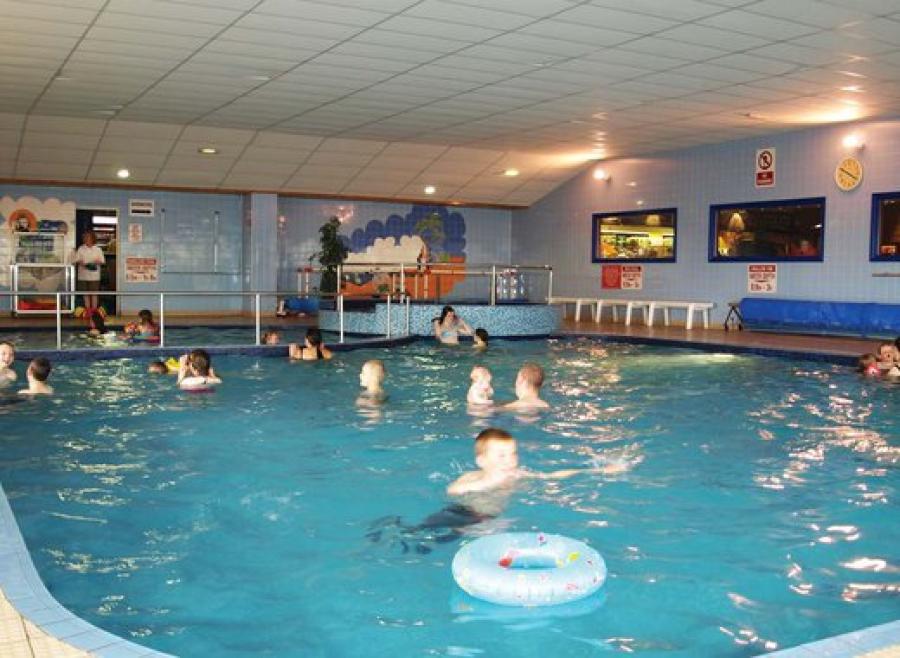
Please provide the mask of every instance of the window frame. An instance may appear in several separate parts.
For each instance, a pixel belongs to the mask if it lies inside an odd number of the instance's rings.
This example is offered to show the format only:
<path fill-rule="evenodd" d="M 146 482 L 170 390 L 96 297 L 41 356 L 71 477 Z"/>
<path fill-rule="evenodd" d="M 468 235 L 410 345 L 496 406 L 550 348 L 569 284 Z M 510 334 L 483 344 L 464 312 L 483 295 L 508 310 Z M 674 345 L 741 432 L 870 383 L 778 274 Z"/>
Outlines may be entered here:
<path fill-rule="evenodd" d="M 814 262 L 823 262 L 825 250 L 825 237 L 827 210 L 827 199 L 823 196 L 765 201 L 710 204 L 709 209 L 708 254 L 708 262 L 714 263 L 781 262 L 793 263 Z M 718 253 L 718 240 L 717 217 L 719 212 L 723 210 L 732 210 L 736 212 L 761 208 L 768 208 L 779 207 L 788 205 L 821 205 L 822 209 L 821 226 L 816 256 L 723 256 Z"/>
<path fill-rule="evenodd" d="M 869 260 L 872 262 L 896 262 L 900 261 L 900 250 L 895 255 L 884 255 L 880 253 L 881 202 L 885 200 L 896 200 L 900 201 L 900 191 L 888 192 L 872 194 L 871 209 L 870 236 L 870 249 Z"/>
<path fill-rule="evenodd" d="M 615 263 L 634 263 L 641 264 L 672 263 L 677 262 L 678 228 L 677 207 L 669 207 L 665 208 L 643 209 L 614 212 L 602 212 L 592 213 L 592 263 L 608 264 Z M 604 217 L 622 217 L 645 216 L 653 214 L 667 214 L 672 216 L 672 256 L 663 258 L 650 258 L 646 257 L 634 258 L 605 258 L 598 252 L 601 222 Z"/>

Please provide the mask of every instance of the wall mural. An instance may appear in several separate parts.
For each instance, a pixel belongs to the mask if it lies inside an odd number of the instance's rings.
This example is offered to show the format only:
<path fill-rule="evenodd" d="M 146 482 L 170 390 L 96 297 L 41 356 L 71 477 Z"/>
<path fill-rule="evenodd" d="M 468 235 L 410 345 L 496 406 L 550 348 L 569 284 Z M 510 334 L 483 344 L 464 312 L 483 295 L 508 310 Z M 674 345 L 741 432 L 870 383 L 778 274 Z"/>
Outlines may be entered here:
<path fill-rule="evenodd" d="M 45 292 L 54 292 L 63 286 L 64 273 L 60 266 L 65 264 L 75 243 L 75 203 L 54 198 L 42 200 L 27 195 L 17 199 L 5 195 L 0 201 L 0 286 L 9 286 L 9 265 L 15 263 L 47 266 L 26 268 L 20 272 L 20 288 Z"/>
<path fill-rule="evenodd" d="M 357 228 L 344 240 L 350 250 L 344 269 L 348 273 L 357 272 L 350 283 L 345 284 L 345 292 L 353 295 L 384 294 L 390 289 L 391 277 L 386 273 L 361 273 L 363 269 L 372 270 L 372 263 L 406 265 L 406 293 L 414 296 L 445 295 L 452 291 L 454 286 L 466 278 L 462 273 L 431 275 L 433 269 L 446 270 L 463 269 L 466 258 L 465 220 L 461 212 L 441 206 L 416 205 L 404 216 L 392 214 L 385 221 L 371 220 L 362 228 Z"/>

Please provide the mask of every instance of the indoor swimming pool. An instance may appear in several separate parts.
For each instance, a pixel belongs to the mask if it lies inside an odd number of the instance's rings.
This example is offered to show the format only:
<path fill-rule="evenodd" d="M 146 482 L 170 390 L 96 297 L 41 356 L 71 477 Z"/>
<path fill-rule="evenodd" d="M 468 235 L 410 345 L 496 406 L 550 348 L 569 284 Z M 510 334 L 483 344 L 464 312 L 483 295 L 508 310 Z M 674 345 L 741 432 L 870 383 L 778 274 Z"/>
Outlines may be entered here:
<path fill-rule="evenodd" d="M 128 640 L 180 656 L 600 656 L 623 651 L 649 657 L 750 656 L 897 619 L 900 529 L 894 521 L 900 477 L 900 388 L 860 378 L 849 368 L 825 363 L 570 339 L 494 342 L 486 353 L 425 343 L 337 354 L 332 361 L 289 363 L 286 358 L 213 357 L 224 383 L 211 395 L 192 395 L 176 391 L 174 377 L 146 375 L 146 358 L 59 364 L 51 378 L 56 397 L 24 401 L 0 392 L 0 478 L 39 572 L 54 596 L 77 615 Z M 473 536 L 530 529 L 557 533 L 587 542 L 604 556 L 610 576 L 598 595 L 573 604 L 547 608 L 505 608 L 477 602 L 459 591 L 449 571 L 454 552 Z M 493 514 L 461 529 L 447 513 L 446 485 L 474 466 L 472 438 L 489 426 L 504 428 L 518 438 L 520 463 L 531 470 L 587 469 L 565 480 L 525 480 L 514 490 L 492 498 Z M 511 400 L 516 370 L 527 360 L 545 368 L 544 396 L 553 408 L 537 416 L 498 412 L 470 413 L 465 402 L 470 370 L 478 363 L 491 369 L 496 401 Z M 389 398 L 383 408 L 357 407 L 359 368 L 371 357 L 385 360 Z"/>

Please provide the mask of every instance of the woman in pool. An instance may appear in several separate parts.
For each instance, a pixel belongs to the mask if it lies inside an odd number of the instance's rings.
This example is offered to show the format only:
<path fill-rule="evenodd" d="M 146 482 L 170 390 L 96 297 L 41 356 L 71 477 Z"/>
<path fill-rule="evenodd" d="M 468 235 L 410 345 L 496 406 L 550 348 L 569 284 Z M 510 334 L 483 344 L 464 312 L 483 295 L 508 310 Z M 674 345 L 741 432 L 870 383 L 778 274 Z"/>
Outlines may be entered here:
<path fill-rule="evenodd" d="M 307 332 L 304 346 L 293 343 L 289 345 L 289 357 L 293 360 L 311 360 L 332 359 L 333 353 L 323 344 L 321 332 L 317 327 L 310 327 Z"/>
<path fill-rule="evenodd" d="M 458 344 L 458 340 L 459 334 L 470 335 L 474 333 L 472 328 L 462 319 L 457 316 L 453 308 L 450 305 L 443 307 L 440 317 L 433 319 L 434 337 L 443 344 Z"/>

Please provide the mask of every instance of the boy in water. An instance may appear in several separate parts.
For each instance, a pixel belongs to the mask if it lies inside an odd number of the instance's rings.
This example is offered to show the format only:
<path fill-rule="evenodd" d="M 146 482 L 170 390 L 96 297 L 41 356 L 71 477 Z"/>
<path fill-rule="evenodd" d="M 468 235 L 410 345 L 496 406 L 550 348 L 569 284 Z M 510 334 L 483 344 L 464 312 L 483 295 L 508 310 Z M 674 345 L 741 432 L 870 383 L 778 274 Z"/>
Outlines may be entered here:
<path fill-rule="evenodd" d="M 488 345 L 489 337 L 488 333 L 485 329 L 481 328 L 477 328 L 474 333 L 473 338 L 473 347 L 478 350 L 483 350 L 487 349 Z"/>
<path fill-rule="evenodd" d="M 365 362 L 362 367 L 359 378 L 360 386 L 365 389 L 359 396 L 356 403 L 363 406 L 380 405 L 386 400 L 387 395 L 382 386 L 386 375 L 384 364 L 381 360 L 374 359 Z"/>
<path fill-rule="evenodd" d="M 474 366 L 471 372 L 470 376 L 472 383 L 468 391 L 467 398 L 468 405 L 491 405 L 494 391 L 491 385 L 492 376 L 489 370 L 483 366 Z"/>
<path fill-rule="evenodd" d="M 205 350 L 196 349 L 183 356 L 179 359 L 179 370 L 177 384 L 182 390 L 208 390 L 214 385 L 222 383 L 221 379 L 217 377 L 211 365 L 210 355 Z"/>
<path fill-rule="evenodd" d="M 53 395 L 53 388 L 46 383 L 52 370 L 52 366 L 49 360 L 43 357 L 39 357 L 32 360 L 26 372 L 26 376 L 28 381 L 28 388 L 18 391 L 20 395 L 36 396 L 39 395 Z"/>
<path fill-rule="evenodd" d="M 628 470 L 628 464 L 612 463 L 588 469 L 567 469 L 544 473 L 530 471 L 519 466 L 516 440 L 506 431 L 495 428 L 489 428 L 482 431 L 475 439 L 475 459 L 478 470 L 465 473 L 447 487 L 447 493 L 452 496 L 460 496 L 498 490 L 510 487 L 521 479 L 563 479 L 579 473 L 593 473 L 618 474 Z"/>
<path fill-rule="evenodd" d="M 5 386 L 13 382 L 18 378 L 13 366 L 15 359 L 15 349 L 12 343 L 8 341 L 2 341 L 0 344 L 0 387 Z"/>
<path fill-rule="evenodd" d="M 517 400 L 504 405 L 504 409 L 516 411 L 531 411 L 549 408 L 549 404 L 540 398 L 540 389 L 544 380 L 544 371 L 540 366 L 534 363 L 525 363 L 518 372 L 515 384 L 515 389 Z"/>

